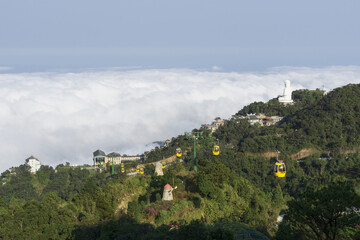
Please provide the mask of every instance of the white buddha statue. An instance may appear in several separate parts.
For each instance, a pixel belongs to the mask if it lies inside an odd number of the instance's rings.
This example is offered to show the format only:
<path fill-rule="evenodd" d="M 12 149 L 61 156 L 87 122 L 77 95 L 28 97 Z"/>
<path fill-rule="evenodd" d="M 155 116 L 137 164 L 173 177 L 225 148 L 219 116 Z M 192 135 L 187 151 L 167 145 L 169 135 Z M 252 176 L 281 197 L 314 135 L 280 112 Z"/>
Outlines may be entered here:
<path fill-rule="evenodd" d="M 285 82 L 285 86 L 284 90 L 283 95 L 278 97 L 279 102 L 284 103 L 292 103 L 293 101 L 291 97 L 292 97 L 292 92 L 290 84 L 290 80 L 286 80 Z"/>

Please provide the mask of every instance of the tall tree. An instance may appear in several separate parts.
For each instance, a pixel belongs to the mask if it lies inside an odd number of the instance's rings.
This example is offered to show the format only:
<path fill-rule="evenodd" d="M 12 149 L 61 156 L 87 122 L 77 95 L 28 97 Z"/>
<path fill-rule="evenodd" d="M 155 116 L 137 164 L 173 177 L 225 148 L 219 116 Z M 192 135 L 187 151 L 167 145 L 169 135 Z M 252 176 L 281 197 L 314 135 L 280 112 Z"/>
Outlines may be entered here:
<path fill-rule="evenodd" d="M 360 206 L 360 196 L 356 194 L 354 190 L 350 185 L 342 183 L 332 183 L 329 187 L 316 190 L 311 189 L 306 191 L 296 200 L 289 201 L 288 204 L 289 208 L 287 212 L 286 218 L 290 223 L 292 229 L 298 232 L 302 232 L 308 239 L 331 240 L 342 239 L 345 237 L 349 237 L 349 228 L 355 229 L 355 226 L 360 223 L 360 216 L 356 211 Z"/>

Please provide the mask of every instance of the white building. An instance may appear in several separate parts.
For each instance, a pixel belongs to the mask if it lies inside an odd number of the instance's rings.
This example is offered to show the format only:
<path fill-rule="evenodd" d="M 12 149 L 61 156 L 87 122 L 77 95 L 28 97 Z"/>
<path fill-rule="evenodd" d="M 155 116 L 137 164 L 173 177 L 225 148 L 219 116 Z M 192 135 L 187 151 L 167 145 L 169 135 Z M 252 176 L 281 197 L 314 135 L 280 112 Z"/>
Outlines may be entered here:
<path fill-rule="evenodd" d="M 219 118 L 221 117 L 216 117 L 212 123 L 210 124 L 202 124 L 201 127 L 211 131 L 211 133 L 215 132 L 219 127 L 220 126 L 222 126 L 228 121 L 224 119 Z"/>
<path fill-rule="evenodd" d="M 286 80 L 285 82 L 285 86 L 283 94 L 284 95 L 278 96 L 278 100 L 280 103 L 287 104 L 293 103 L 292 96 L 292 92 L 290 82 L 290 80 Z"/>
<path fill-rule="evenodd" d="M 125 155 L 125 154 L 121 156 L 119 153 L 113 152 L 107 155 L 106 155 L 104 151 L 97 149 L 93 154 L 93 162 L 94 166 L 99 166 L 101 165 L 106 166 L 107 163 L 112 163 L 115 165 L 121 164 L 123 160 L 124 161 L 137 161 L 144 160 L 144 155 L 130 156 Z"/>
<path fill-rule="evenodd" d="M 252 113 L 250 114 L 248 114 L 245 116 L 236 117 L 235 122 L 238 122 L 238 120 L 245 119 L 247 119 L 250 124 L 253 125 L 258 124 L 261 126 L 269 126 L 279 124 L 283 117 L 278 116 L 274 116 L 268 117 L 261 113 L 257 115 Z"/>
<path fill-rule="evenodd" d="M 158 176 L 162 176 L 164 175 L 162 167 L 163 167 L 162 163 L 158 162 L 157 161 L 155 168 L 155 174 Z"/>
<path fill-rule="evenodd" d="M 41 165 L 40 161 L 36 158 L 32 156 L 31 156 L 25 160 L 25 163 L 30 166 L 31 169 L 30 170 L 31 173 L 35 173 L 40 169 Z"/>

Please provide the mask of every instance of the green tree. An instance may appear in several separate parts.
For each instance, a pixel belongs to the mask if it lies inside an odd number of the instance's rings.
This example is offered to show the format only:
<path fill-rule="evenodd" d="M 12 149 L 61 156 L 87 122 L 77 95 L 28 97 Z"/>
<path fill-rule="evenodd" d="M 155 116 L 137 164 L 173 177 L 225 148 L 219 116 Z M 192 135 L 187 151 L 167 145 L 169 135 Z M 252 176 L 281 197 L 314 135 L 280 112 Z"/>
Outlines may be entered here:
<path fill-rule="evenodd" d="M 309 239 L 328 240 L 343 239 L 351 234 L 355 234 L 349 232 L 349 227 L 354 229 L 356 225 L 360 223 L 360 216 L 355 212 L 354 207 L 360 207 L 360 196 L 356 194 L 354 190 L 350 185 L 342 183 L 332 183 L 329 187 L 316 190 L 308 190 L 301 194 L 297 200 L 292 200 L 288 202 L 289 208 L 287 212 L 286 218 L 290 223 L 292 229 L 301 233 Z"/>
<path fill-rule="evenodd" d="M 0 189 L 0 194 L 5 202 L 9 202 L 12 197 L 23 200 L 28 200 L 35 199 L 39 198 L 32 183 L 32 176 L 30 172 L 30 168 L 29 166 L 24 164 L 25 165 L 19 165 L 21 166 L 15 168 L 14 174 L 10 176 L 10 181 L 5 184 L 1 184 Z"/>

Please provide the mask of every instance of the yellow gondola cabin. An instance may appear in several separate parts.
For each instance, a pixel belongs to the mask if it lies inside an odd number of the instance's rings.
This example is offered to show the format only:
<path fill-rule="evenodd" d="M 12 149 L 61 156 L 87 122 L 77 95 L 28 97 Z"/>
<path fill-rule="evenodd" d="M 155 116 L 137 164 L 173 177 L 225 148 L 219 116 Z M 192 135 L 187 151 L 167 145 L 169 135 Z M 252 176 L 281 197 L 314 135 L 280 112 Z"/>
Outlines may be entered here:
<path fill-rule="evenodd" d="M 182 156 L 182 152 L 181 148 L 177 148 L 176 151 L 176 155 L 177 157 L 181 157 Z"/>
<path fill-rule="evenodd" d="M 274 172 L 277 177 L 285 177 L 286 173 L 286 168 L 285 163 L 279 162 L 277 162 L 275 163 Z"/>
<path fill-rule="evenodd" d="M 220 147 L 217 145 L 216 144 L 213 148 L 213 155 L 215 155 L 215 156 L 219 155 L 220 151 Z"/>

